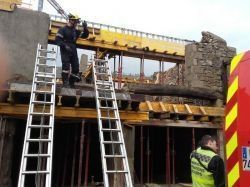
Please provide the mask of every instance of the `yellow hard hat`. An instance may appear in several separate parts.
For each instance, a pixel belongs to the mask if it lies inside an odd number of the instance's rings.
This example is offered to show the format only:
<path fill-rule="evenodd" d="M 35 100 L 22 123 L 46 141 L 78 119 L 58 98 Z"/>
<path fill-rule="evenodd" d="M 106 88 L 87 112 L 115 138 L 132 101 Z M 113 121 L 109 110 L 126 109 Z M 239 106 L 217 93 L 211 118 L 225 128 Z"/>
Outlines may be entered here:
<path fill-rule="evenodd" d="M 75 20 L 79 22 L 80 22 L 80 18 L 81 19 L 78 15 L 74 14 L 69 14 L 68 16 L 70 21 L 71 20 Z"/>

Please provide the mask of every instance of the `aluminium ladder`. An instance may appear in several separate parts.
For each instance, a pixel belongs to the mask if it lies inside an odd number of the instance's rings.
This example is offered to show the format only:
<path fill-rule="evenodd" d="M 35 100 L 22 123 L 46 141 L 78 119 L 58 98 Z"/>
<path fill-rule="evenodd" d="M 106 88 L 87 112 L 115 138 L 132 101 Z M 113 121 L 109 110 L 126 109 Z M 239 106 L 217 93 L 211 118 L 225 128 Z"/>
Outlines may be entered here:
<path fill-rule="evenodd" d="M 18 187 L 24 187 L 28 186 L 39 187 L 51 187 L 52 167 L 52 158 L 53 140 L 54 122 L 55 100 L 56 78 L 56 52 L 53 48 L 52 50 L 43 49 L 41 45 L 38 43 L 36 58 L 34 73 L 31 92 L 25 135 L 22 154 L 20 170 L 19 175 Z"/>
<path fill-rule="evenodd" d="M 94 59 L 92 63 L 93 67 L 93 74 L 95 87 L 96 99 L 96 105 L 98 121 L 99 137 L 100 141 L 101 157 L 103 173 L 103 179 L 105 187 L 114 186 L 121 186 L 132 187 L 132 181 L 128 161 L 122 130 L 119 114 L 116 98 L 115 92 L 113 84 L 111 72 L 108 61 L 100 59 Z"/>

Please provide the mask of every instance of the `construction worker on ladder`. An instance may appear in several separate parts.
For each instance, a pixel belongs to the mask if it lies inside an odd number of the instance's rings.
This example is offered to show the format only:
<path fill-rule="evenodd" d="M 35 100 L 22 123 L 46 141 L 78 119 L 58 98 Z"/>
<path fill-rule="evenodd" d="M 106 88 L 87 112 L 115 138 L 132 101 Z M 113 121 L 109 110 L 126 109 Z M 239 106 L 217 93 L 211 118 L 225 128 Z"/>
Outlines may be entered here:
<path fill-rule="evenodd" d="M 86 21 L 82 22 L 83 31 L 80 31 L 76 29 L 77 24 L 81 23 L 80 22 L 80 18 L 76 15 L 69 14 L 71 15 L 68 16 L 69 20 L 66 26 L 60 28 L 56 35 L 56 40 L 55 40 L 57 45 L 60 46 L 61 55 L 62 67 L 62 76 L 63 86 L 65 87 L 69 87 L 74 88 L 74 82 L 78 82 L 82 79 L 81 78 L 79 74 L 79 62 L 77 52 L 76 42 L 79 37 L 82 38 L 86 38 L 89 36 L 89 32 L 87 28 L 87 24 Z M 71 66 L 71 70 L 70 72 L 70 68 Z"/>
<path fill-rule="evenodd" d="M 200 145 L 197 149 L 192 152 L 190 157 L 191 159 L 191 170 L 193 187 L 225 187 L 224 163 L 220 156 L 216 153 L 218 149 L 217 145 L 216 140 L 215 138 L 209 135 L 204 135 L 201 140 Z"/>

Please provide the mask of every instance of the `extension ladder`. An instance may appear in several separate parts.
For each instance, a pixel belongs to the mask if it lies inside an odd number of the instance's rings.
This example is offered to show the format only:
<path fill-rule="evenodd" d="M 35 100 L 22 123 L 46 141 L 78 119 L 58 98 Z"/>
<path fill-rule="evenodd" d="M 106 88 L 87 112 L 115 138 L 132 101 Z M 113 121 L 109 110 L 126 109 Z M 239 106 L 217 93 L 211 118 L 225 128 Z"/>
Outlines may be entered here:
<path fill-rule="evenodd" d="M 52 167 L 52 156 L 53 142 L 54 120 L 55 100 L 56 78 L 56 52 L 53 48 L 52 50 L 43 49 L 41 45 L 38 43 L 36 58 L 34 73 L 31 92 L 25 135 L 22 154 L 20 170 L 19 175 L 18 187 L 32 186 L 39 187 L 51 187 Z"/>
<path fill-rule="evenodd" d="M 103 179 L 105 187 L 114 186 L 121 186 L 132 187 L 132 183 L 126 150 L 123 135 L 119 114 L 114 87 L 108 61 L 100 59 L 94 59 L 92 63 L 93 67 L 93 72 L 95 88 L 96 100 L 96 105 L 98 121 L 99 137 L 100 141 L 101 157 L 103 173 Z"/>

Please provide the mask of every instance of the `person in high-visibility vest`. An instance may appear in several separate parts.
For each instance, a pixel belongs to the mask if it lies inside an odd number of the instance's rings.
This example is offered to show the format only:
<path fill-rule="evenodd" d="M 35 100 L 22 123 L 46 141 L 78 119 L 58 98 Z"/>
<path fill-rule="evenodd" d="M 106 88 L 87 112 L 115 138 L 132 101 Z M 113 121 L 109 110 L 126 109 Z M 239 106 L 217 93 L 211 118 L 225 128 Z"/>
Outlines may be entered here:
<path fill-rule="evenodd" d="M 197 149 L 192 152 L 190 156 L 191 162 L 192 186 L 195 187 L 225 187 L 225 178 L 224 163 L 222 159 L 217 153 L 218 149 L 216 139 L 213 137 L 209 135 L 204 135 L 201 140 L 200 145 Z"/>

